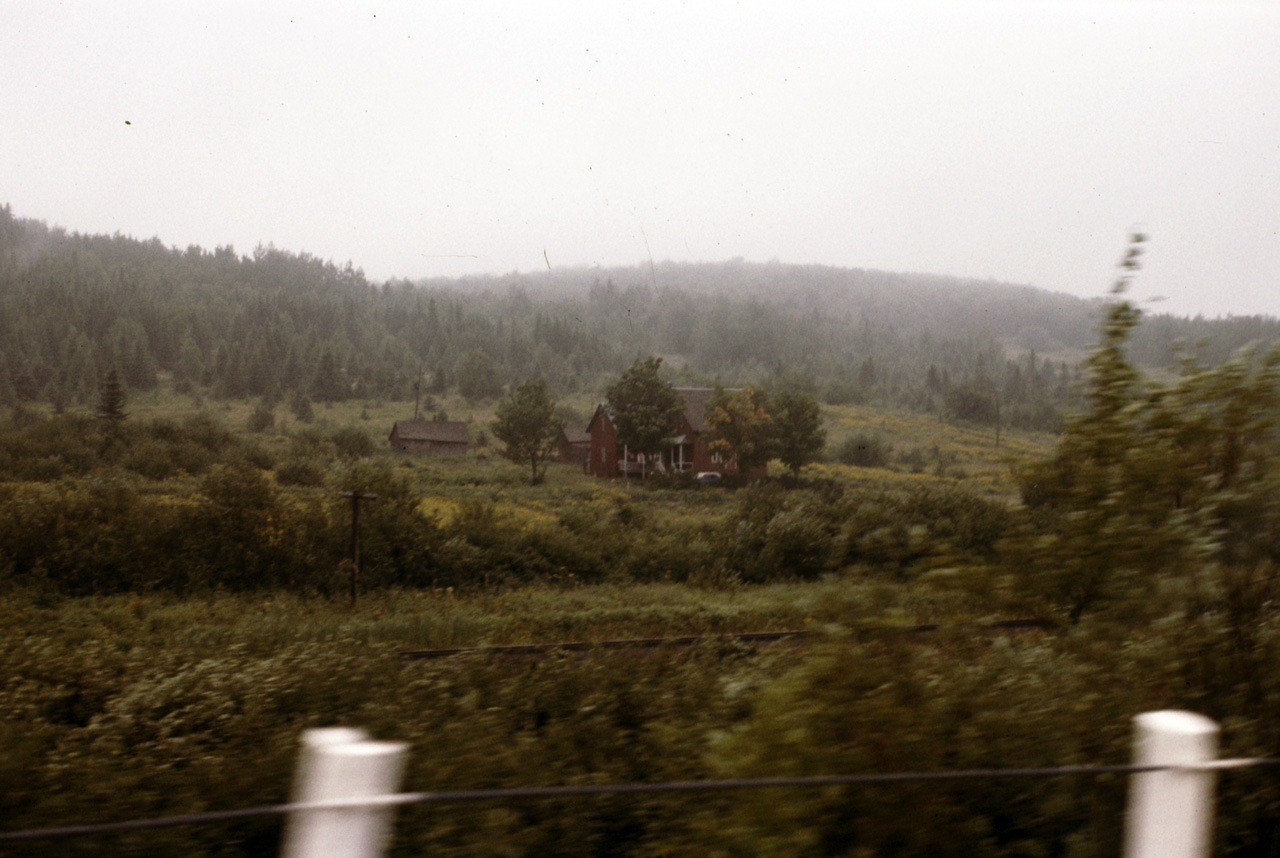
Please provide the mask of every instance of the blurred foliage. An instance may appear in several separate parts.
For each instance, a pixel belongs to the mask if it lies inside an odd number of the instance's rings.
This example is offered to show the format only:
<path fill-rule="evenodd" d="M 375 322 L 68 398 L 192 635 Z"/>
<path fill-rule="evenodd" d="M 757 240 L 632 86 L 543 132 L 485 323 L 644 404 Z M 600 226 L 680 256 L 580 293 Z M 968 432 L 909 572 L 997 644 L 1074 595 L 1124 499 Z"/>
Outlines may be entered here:
<path fill-rule="evenodd" d="M 1047 461 L 1017 465 L 1020 504 L 1009 494 L 1009 466 L 1043 449 L 1044 438 L 1005 434 L 998 450 L 980 414 L 955 415 L 965 426 L 860 404 L 825 409 L 833 447 L 852 461 L 711 489 L 677 477 L 608 484 L 555 464 L 536 488 L 517 465 L 470 456 L 446 460 L 392 456 L 364 426 L 334 426 L 334 405 L 362 385 L 398 383 L 336 345 L 313 356 L 326 372 L 308 375 L 298 350 L 272 357 L 296 378 L 294 414 L 321 401 L 305 425 L 263 420 L 285 391 L 257 391 L 260 428 L 239 434 L 207 412 L 176 419 L 128 418 L 108 444 L 102 422 L 73 411 L 46 417 L 23 403 L 51 384 L 70 400 L 92 393 L 96 343 L 103 337 L 132 392 L 151 382 L 143 341 L 165 326 L 90 326 L 67 342 L 68 369 L 57 382 L 0 348 L 0 397 L 13 406 L 0 426 L 0 814 L 8 831 L 284 802 L 302 729 L 341 723 L 411 743 L 410 790 L 1125 762 L 1132 716 L 1163 707 L 1199 711 L 1223 723 L 1223 756 L 1273 756 L 1280 747 L 1280 426 L 1280 349 L 1246 351 L 1208 364 L 1188 355 L 1177 376 L 1158 383 L 1139 370 L 1139 314 L 1119 293 L 1107 309 L 1077 413 Z M 1125 780 L 1106 777 L 878 786 L 459 805 L 401 810 L 391 854 L 625 856 L 1116 855 Z M 757 650 L 718 640 L 691 649 L 403 662 L 395 649 L 787 629 L 822 630 L 804 646 Z M 27 844 L 16 855 L 276 855 L 278 819 Z M 1262 857 L 1280 853 L 1280 788 L 1266 769 L 1222 773 L 1214 855 Z M 1018 375 L 984 350 L 968 374 L 931 364 L 922 389 L 942 408 L 958 384 L 999 395 L 1002 420 L 1046 398 L 1009 396 Z M 538 315 L 534 348 L 515 333 L 472 340 L 462 356 L 498 340 L 532 364 L 578 366 L 585 335 L 562 319 Z M 203 351 L 196 330 L 170 344 L 191 387 L 258 384 L 221 345 Z M 253 287 L 270 294 L 311 262 L 266 249 L 249 262 L 218 250 L 183 262 L 265 277 Z M 901 363 L 867 357 L 848 363 L 849 397 L 862 403 L 911 393 Z M 729 336 L 698 337 L 690 308 L 671 295 L 672 328 L 660 334 L 715 361 L 750 361 Z M 362 596 L 357 610 L 343 600 L 352 511 L 343 490 L 378 495 L 360 508 Z M 764 349 L 784 350 L 788 321 L 761 303 L 742 316 Z M 472 330 L 460 304 L 418 305 L 415 330 Z M 1070 379 L 1032 357 L 1016 366 L 1026 390 L 1045 390 Z M 776 363 L 770 373 L 784 389 L 824 389 L 829 376 Z M 645 293 L 608 285 L 592 291 L 594 303 L 647 307 Z M 1006 634 L 985 628 L 990 619 L 1030 614 L 1050 621 L 1042 629 Z M 451 353 L 426 356 L 436 394 L 462 369 Z M 357 274 L 311 265 L 335 296 L 348 294 Z M 78 244 L 90 256 L 127 248 L 91 240 Z M 570 374 L 551 372 L 548 386 L 564 390 Z M 1118 291 L 1138 264 L 1135 242 Z M 1040 344 L 1059 336 L 1048 329 L 1026 334 Z M 250 426 L 248 406 L 231 421 Z M 868 323 L 864 343 L 884 335 Z"/>
<path fill-rule="evenodd" d="M 335 601 L 280 595 L 196 599 L 126 596 L 48 602 L 29 590 L 0 602 L 0 802 L 6 830 L 238 808 L 286 801 L 300 732 L 310 726 L 351 725 L 412 745 L 405 790 L 430 791 L 545 785 L 1125 763 L 1133 715 L 1158 708 L 1191 708 L 1223 721 L 1223 756 L 1257 756 L 1274 752 L 1280 699 L 1280 627 L 1268 618 L 1244 647 L 1219 616 L 1151 626 L 1135 637 L 1124 625 L 1085 621 L 1069 631 L 1008 636 L 963 626 L 924 635 L 905 635 L 884 620 L 953 620 L 974 610 L 962 597 L 925 583 L 876 585 L 844 581 L 718 592 L 668 586 L 525 590 L 498 595 L 398 591 L 370 597 L 354 612 Z M 746 791 L 688 796 L 657 795 L 412 807 L 399 811 L 391 855 L 637 855 L 1117 855 L 1126 781 L 1108 776 Z M 478 655 L 405 663 L 392 655 L 395 647 L 640 636 L 651 633 L 796 627 L 807 620 L 826 626 L 827 636 L 805 647 L 758 650 L 716 641 L 685 651 L 603 652 L 506 659 Z M 268 819 L 22 845 L 27 856 L 275 854 L 280 822 Z M 1222 774 L 1215 855 L 1271 855 L 1280 795 L 1265 770 Z"/>
<path fill-rule="evenodd" d="M 1019 539 L 1010 545 L 1010 560 L 1026 568 L 1029 589 L 1073 621 L 1107 601 L 1136 605 L 1154 599 L 1170 587 L 1214 590 L 1211 580 L 1217 566 L 1272 569 L 1280 560 L 1280 441 L 1280 343 L 1265 351 L 1250 348 L 1209 370 L 1188 358 L 1178 379 L 1166 385 L 1144 377 L 1127 355 L 1127 346 L 1141 315 L 1122 295 L 1139 258 L 1141 241 L 1138 236 L 1125 259 L 1125 276 L 1118 282 L 1103 325 L 1101 346 L 1087 360 L 1086 410 L 1068 420 L 1054 456 L 1021 472 L 1022 498 L 1029 510 Z"/>

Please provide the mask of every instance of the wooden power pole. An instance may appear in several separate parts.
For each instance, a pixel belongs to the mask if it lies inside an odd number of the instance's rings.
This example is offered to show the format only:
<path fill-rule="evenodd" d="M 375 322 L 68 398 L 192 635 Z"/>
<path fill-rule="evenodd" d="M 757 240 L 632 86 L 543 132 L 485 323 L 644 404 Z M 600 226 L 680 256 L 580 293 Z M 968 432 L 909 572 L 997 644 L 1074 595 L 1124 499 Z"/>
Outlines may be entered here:
<path fill-rule="evenodd" d="M 352 511 L 351 560 L 350 587 L 350 598 L 353 608 L 357 601 L 357 585 L 359 570 L 359 501 L 364 500 L 372 500 L 377 499 L 378 495 L 369 493 L 353 492 L 341 492 L 342 495 L 351 499 Z"/>
<path fill-rule="evenodd" d="M 415 402 L 414 421 L 417 421 L 419 417 L 419 409 L 420 397 L 423 375 L 423 366 L 420 365 L 418 376 L 414 384 L 415 396 Z"/>

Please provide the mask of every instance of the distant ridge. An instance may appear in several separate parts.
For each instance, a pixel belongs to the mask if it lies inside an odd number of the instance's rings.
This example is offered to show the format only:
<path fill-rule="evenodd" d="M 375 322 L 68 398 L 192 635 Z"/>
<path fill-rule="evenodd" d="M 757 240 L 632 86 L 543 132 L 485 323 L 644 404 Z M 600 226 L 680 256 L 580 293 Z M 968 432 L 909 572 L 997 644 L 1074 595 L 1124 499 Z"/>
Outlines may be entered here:
<path fill-rule="evenodd" d="M 1043 428 L 1068 401 L 1079 359 L 1096 343 L 1100 303 L 1028 286 L 937 275 L 773 262 L 665 262 L 617 267 L 583 267 L 447 279 L 369 281 L 353 263 L 341 265 L 266 245 L 246 255 L 228 246 L 168 248 L 160 240 L 72 233 L 18 216 L 0 207 L 0 406 L 30 401 L 83 407 L 93 402 L 104 373 L 116 367 L 130 391 L 165 386 L 195 396 L 278 400 L 410 399 L 420 378 L 426 392 L 482 396 L 531 376 L 544 375 L 555 395 L 597 394 L 639 355 L 662 355 L 672 379 L 684 385 L 745 384 L 803 389 L 832 404 L 866 402 L 928 412 L 986 414 L 985 398 L 1000 396 L 1007 416 Z M 1200 354 L 1213 364 L 1251 341 L 1280 338 L 1280 322 L 1271 318 L 1189 319 L 1158 315 L 1145 319 L 1131 342 L 1132 357 L 1153 368 L 1176 363 L 1175 344 L 1209 340 Z M 473 383 L 477 371 L 490 383 Z"/>

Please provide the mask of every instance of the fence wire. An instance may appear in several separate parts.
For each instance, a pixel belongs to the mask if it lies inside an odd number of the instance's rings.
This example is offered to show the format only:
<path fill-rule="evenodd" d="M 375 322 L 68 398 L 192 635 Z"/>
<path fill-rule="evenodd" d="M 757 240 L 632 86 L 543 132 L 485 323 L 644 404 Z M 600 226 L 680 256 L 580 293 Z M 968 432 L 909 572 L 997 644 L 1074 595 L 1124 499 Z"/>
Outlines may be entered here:
<path fill-rule="evenodd" d="M 1211 771 L 1280 765 L 1280 758 L 1245 758 L 1217 760 L 1193 766 L 1143 765 L 1091 765 L 1037 768 L 983 769 L 947 771 L 762 778 L 652 783 L 604 784 L 407 793 L 340 800 L 285 804 L 148 819 L 0 833 L 0 843 L 55 839 L 217 823 L 306 811 L 508 800 L 528 800 L 589 796 L 714 791 L 767 788 L 810 788 L 846 785 L 870 785 L 894 783 L 991 779 L 1042 778 L 1145 773 L 1163 771 Z"/>

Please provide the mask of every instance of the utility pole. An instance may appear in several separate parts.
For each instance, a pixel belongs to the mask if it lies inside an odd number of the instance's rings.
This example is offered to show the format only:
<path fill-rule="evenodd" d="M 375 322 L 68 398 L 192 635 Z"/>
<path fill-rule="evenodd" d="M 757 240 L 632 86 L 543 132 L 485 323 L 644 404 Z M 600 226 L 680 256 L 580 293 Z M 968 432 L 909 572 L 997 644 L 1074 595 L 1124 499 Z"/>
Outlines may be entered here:
<path fill-rule="evenodd" d="M 419 417 L 419 409 L 420 395 L 424 366 L 420 365 L 418 377 L 414 384 L 415 394 L 415 404 L 414 421 L 417 421 Z"/>
<path fill-rule="evenodd" d="M 1001 429 L 1000 395 L 998 390 L 995 391 L 995 416 L 996 420 L 995 443 L 996 448 L 1000 447 Z"/>
<path fill-rule="evenodd" d="M 372 500 L 377 499 L 378 495 L 369 493 L 353 492 L 342 492 L 342 496 L 351 498 L 352 511 L 351 560 L 350 589 L 351 606 L 355 607 L 357 600 L 357 584 L 359 569 L 359 501 L 364 500 Z"/>

